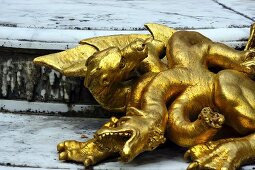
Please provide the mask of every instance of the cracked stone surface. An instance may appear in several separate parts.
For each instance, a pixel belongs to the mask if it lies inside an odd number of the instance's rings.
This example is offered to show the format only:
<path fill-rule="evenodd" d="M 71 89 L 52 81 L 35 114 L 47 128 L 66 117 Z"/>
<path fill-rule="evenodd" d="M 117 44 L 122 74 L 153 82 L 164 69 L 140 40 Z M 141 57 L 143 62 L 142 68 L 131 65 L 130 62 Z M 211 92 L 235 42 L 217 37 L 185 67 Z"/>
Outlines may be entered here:
<path fill-rule="evenodd" d="M 189 1 L 185 0 L 179 1 L 170 1 L 158 0 L 160 1 L 148 0 L 144 1 L 138 0 L 130 0 L 126 1 L 112 0 L 107 1 L 101 0 L 96 1 L 92 0 L 81 1 L 79 0 L 70 0 L 66 1 L 62 0 L 36 0 L 32 1 L 20 0 L 18 1 L 0 0 L 1 6 L 1 10 L 0 25 L 4 26 L 17 27 L 42 28 L 70 29 L 101 30 L 138 30 L 143 28 L 143 24 L 149 22 L 155 22 L 168 25 L 177 28 L 208 28 L 249 26 L 252 21 L 248 18 L 239 14 L 242 13 L 251 18 L 254 17 L 254 3 L 250 0 L 227 0 L 223 1 L 209 0 L 203 0 Z M 220 5 L 219 3 L 226 4 L 225 6 Z M 237 10 L 231 10 L 232 7 Z M 248 6 L 250 10 L 246 10 Z"/>
<path fill-rule="evenodd" d="M 93 136 L 94 131 L 100 127 L 106 120 L 106 119 L 64 117 L 46 116 L 30 115 L 12 114 L 0 113 L 0 164 L 0 168 L 5 166 L 14 167 L 14 166 L 32 168 L 65 169 L 82 169 L 83 165 L 62 162 L 57 159 L 58 155 L 57 156 L 56 146 L 60 141 L 71 139 L 82 141 L 80 137 L 83 133 L 90 138 Z M 167 147 L 169 148 L 162 148 L 155 151 L 143 154 L 136 159 L 131 163 L 127 164 L 121 163 L 114 159 L 108 160 L 93 167 L 95 169 L 128 169 L 138 167 L 136 169 L 152 167 L 162 169 L 167 165 L 171 165 L 173 163 L 185 169 L 187 165 L 182 158 L 183 151 L 173 148 Z"/>
<path fill-rule="evenodd" d="M 67 117 L 46 116 L 14 114 L 10 113 L 0 113 L 0 169 L 17 169 L 21 170 L 28 169 L 30 170 L 38 168 L 49 169 L 84 169 L 83 165 L 59 161 L 56 149 L 56 145 L 60 142 L 64 140 L 72 139 L 80 141 L 87 140 L 85 139 L 81 139 L 81 135 L 84 134 L 90 138 L 92 137 L 94 132 L 106 121 L 106 119 Z M 182 159 L 185 150 L 172 144 L 167 144 L 169 145 L 157 149 L 151 152 L 147 152 L 140 155 L 130 163 L 124 163 L 118 162 L 117 158 L 113 159 L 107 160 L 91 168 L 96 169 L 126 170 L 131 169 L 138 170 L 157 169 L 161 170 L 165 169 L 172 170 L 185 170 L 189 164 Z M 255 166 L 248 166 L 242 168 L 244 169 L 251 169 Z"/>
<path fill-rule="evenodd" d="M 243 16 L 248 19 L 252 21 L 253 23 L 255 20 L 255 6 L 254 8 L 255 3 L 254 0 L 213 0 L 217 3 L 221 5 L 226 8 L 226 7 L 236 13 Z"/>

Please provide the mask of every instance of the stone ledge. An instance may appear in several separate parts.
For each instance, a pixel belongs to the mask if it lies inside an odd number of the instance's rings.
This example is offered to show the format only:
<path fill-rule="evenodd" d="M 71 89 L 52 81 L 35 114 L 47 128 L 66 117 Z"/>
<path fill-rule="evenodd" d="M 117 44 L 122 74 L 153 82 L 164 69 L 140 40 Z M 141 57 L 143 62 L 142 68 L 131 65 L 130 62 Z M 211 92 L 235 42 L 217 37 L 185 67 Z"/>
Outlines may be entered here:
<path fill-rule="evenodd" d="M 154 0 L 138 1 L 134 0 L 124 1 L 115 0 L 101 1 L 88 0 L 84 1 L 76 0 L 69 1 L 61 0 L 42 0 L 32 1 L 21 0 L 17 1 L 1 1 L 1 16 L 0 25 L 5 26 L 23 28 L 57 29 L 70 29 L 93 30 L 136 30 L 143 29 L 143 24 L 149 22 L 153 22 L 165 24 L 177 28 L 186 28 L 190 29 L 195 28 L 218 28 L 241 27 L 248 27 L 254 20 L 254 7 L 252 1 L 248 2 L 240 0 L 197 0 L 192 2 L 187 0 L 177 1 Z"/>
<path fill-rule="evenodd" d="M 68 49 L 77 46 L 79 41 L 83 39 L 98 36 L 112 35 L 121 34 L 134 34 L 134 33 L 138 34 L 140 33 L 145 34 L 149 34 L 149 32 L 144 30 L 145 31 L 133 31 L 95 30 L 72 30 L 50 29 L 43 29 L 27 28 L 5 27 L 0 27 L 0 46 L 5 47 L 32 49 L 62 50 Z M 216 28 L 212 29 L 191 29 L 197 31 L 208 37 L 214 41 L 221 42 L 225 43 L 233 47 L 240 46 L 244 46 L 245 42 L 248 38 L 249 34 L 249 28 Z"/>
<path fill-rule="evenodd" d="M 78 45 L 73 42 L 79 39 L 82 39 L 83 34 L 87 38 L 94 36 L 127 33 L 135 33 L 132 31 L 107 31 L 85 30 L 53 30 L 26 28 L 12 28 L 0 27 L 0 31 L 7 33 L 5 34 L 0 34 L 0 43 L 3 42 L 8 44 L 2 45 L 25 47 L 29 44 L 29 48 L 20 48 L 0 47 L 0 62 L 1 60 L 0 69 L 0 99 L 7 100 L 24 100 L 36 102 L 51 102 L 66 103 L 66 106 L 70 106 L 79 103 L 83 105 L 97 104 L 89 92 L 83 85 L 83 78 L 72 78 L 63 76 L 58 72 L 51 69 L 37 66 L 34 65 L 32 61 L 35 57 L 46 54 L 57 52 L 61 51 L 61 48 L 69 44 Z M 209 37 L 215 41 L 222 42 L 233 47 L 241 49 L 244 47 L 247 38 L 249 34 L 249 28 L 216 28 L 214 29 L 200 29 L 196 30 Z M 149 33 L 146 31 L 139 31 L 139 33 Z M 15 34 L 15 32 L 19 32 L 21 34 Z M 62 112 L 60 108 L 58 112 Z M 1 110 L 6 111 L 6 108 Z M 49 46 L 53 47 L 50 49 Z M 12 110 L 7 110 L 8 111 L 14 111 Z M 24 110 L 19 110 L 23 112 Z"/>
<path fill-rule="evenodd" d="M 23 100 L 8 100 L 0 99 L 0 110 L 3 112 L 9 112 L 18 113 L 40 115 L 44 115 L 53 116 L 51 115 L 60 116 L 66 116 L 71 117 L 69 116 L 78 117 L 76 116 L 91 118 L 102 118 L 109 117 L 114 113 L 111 113 L 102 108 L 100 105 L 92 104 L 69 104 L 65 103 L 47 102 L 31 102 Z"/>

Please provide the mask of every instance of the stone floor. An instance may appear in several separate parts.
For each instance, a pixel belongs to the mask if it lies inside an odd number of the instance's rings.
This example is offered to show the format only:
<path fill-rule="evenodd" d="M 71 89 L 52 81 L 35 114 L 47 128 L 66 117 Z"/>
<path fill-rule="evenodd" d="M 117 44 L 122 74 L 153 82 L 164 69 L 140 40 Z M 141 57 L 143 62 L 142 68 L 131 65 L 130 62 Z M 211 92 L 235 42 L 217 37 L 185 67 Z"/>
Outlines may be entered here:
<path fill-rule="evenodd" d="M 134 33 L 143 32 L 145 23 L 151 22 L 164 24 L 177 29 L 205 29 L 240 28 L 245 30 L 246 37 L 238 37 L 238 39 L 247 38 L 249 32 L 247 28 L 255 21 L 255 4 L 253 0 L 198 0 L 194 1 L 186 0 L 179 1 L 173 0 L 164 1 L 166 0 L 129 0 L 125 1 L 115 0 L 88 0 L 84 1 L 78 0 L 32 0 L 34 1 L 21 0 L 17 1 L 13 0 L 0 0 L 1 7 L 0 26 L 0 46 L 10 47 L 29 48 L 58 49 L 64 49 L 76 46 L 80 39 L 101 35 Z M 220 30 L 216 37 L 225 37 L 225 33 L 235 38 L 240 33 L 230 29 L 230 31 L 224 30 Z"/>
<path fill-rule="evenodd" d="M 81 137 L 82 133 L 91 138 L 96 129 L 98 129 L 107 119 L 85 118 L 49 116 L 30 115 L 7 113 L 0 113 L 0 169 L 29 169 L 29 170 L 38 168 L 47 169 L 84 169 L 83 166 L 78 164 L 59 161 L 56 149 L 56 144 L 64 140 L 71 139 L 82 141 Z M 184 150 L 170 143 L 169 145 L 140 155 L 133 161 L 127 164 L 119 162 L 115 159 L 107 160 L 91 168 L 96 169 L 109 169 L 113 170 L 124 169 L 122 170 L 131 169 L 139 170 L 142 169 L 171 169 L 169 170 L 185 169 L 189 165 L 182 158 Z M 244 169 L 249 169 L 253 167 L 247 167 Z"/>
<path fill-rule="evenodd" d="M 81 135 L 84 134 L 90 138 L 92 137 L 94 132 L 107 120 L 105 119 L 87 118 L 69 117 L 47 116 L 30 115 L 7 113 L 0 113 L 0 131 L 1 129 L 0 138 L 0 169 L 10 169 L 23 170 L 27 169 L 29 170 L 41 168 L 44 169 L 84 169 L 83 165 L 59 161 L 56 149 L 56 145 L 63 140 L 72 139 L 82 141 Z M 107 160 L 89 169 L 129 170 L 127 169 L 142 170 L 154 169 L 161 170 L 165 169 L 172 170 L 183 170 L 187 168 L 188 164 L 182 157 L 185 151 L 183 149 L 171 144 L 168 145 L 150 152 L 147 152 L 140 155 L 130 163 L 124 163 L 118 162 L 117 158 L 108 160 Z M 254 166 L 247 166 L 242 169 L 252 169 Z"/>
<path fill-rule="evenodd" d="M 144 23 L 151 22 L 155 22 L 168 25 L 177 28 L 207 28 L 230 27 L 239 27 L 248 26 L 255 20 L 254 4 L 254 0 L 198 0 L 194 1 L 184 0 L 178 1 L 168 0 L 170 1 L 160 0 L 155 1 L 153 0 L 126 0 L 128 1 L 110 0 L 106 1 L 102 0 L 88 0 L 84 1 L 78 0 L 37 0 L 31 1 L 21 0 L 17 1 L 11 0 L 0 0 L 1 6 L 0 26 L 4 26 L 24 28 L 35 28 L 46 29 L 50 28 L 57 29 L 71 29 L 94 30 L 133 30 L 142 29 Z"/>
<path fill-rule="evenodd" d="M 81 137 L 82 133 L 89 137 L 93 137 L 93 132 L 101 126 L 107 119 L 85 118 L 64 117 L 48 116 L 28 115 L 5 113 L 0 113 L 0 127 L 1 131 L 0 136 L 0 168 L 13 167 L 35 168 L 58 169 L 83 169 L 83 166 L 71 163 L 62 162 L 58 160 L 58 156 L 56 150 L 56 144 L 64 140 L 71 139 L 82 141 Z M 132 162 L 128 164 L 118 162 L 117 159 L 108 160 L 93 167 L 93 169 L 159 169 L 163 169 L 167 167 L 170 169 L 185 169 L 187 165 L 182 158 L 183 151 L 179 148 L 173 147 L 174 148 L 167 147 L 169 148 L 161 148 L 152 152 L 144 153 Z"/>

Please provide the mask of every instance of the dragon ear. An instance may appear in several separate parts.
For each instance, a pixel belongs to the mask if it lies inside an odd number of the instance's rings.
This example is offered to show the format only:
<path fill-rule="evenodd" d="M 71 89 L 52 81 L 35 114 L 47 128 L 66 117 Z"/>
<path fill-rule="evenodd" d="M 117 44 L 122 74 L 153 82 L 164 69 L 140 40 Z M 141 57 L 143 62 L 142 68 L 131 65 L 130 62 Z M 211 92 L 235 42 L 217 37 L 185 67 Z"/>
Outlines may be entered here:
<path fill-rule="evenodd" d="M 33 60 L 34 63 L 42 66 L 46 66 L 56 70 L 67 76 L 79 76 L 83 77 L 84 76 L 86 71 L 86 67 L 85 64 L 87 59 L 97 51 L 93 46 L 89 45 L 80 45 L 80 46 L 57 53 L 47 55 L 38 57 Z"/>
<path fill-rule="evenodd" d="M 172 28 L 170 28 L 164 25 L 152 23 L 147 23 L 149 24 L 145 24 L 145 27 L 149 30 L 152 35 L 155 41 L 156 40 L 160 41 L 164 43 L 166 44 L 164 45 L 166 45 L 169 39 L 176 30 L 175 30 Z"/>

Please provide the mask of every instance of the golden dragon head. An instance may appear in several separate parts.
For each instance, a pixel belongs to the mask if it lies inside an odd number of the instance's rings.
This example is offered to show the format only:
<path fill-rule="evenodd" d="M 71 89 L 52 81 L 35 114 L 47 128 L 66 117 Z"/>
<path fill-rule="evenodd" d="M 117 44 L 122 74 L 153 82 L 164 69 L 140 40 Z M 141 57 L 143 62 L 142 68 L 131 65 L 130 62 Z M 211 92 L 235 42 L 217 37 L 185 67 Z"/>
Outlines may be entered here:
<path fill-rule="evenodd" d="M 135 158 L 139 154 L 145 151 L 153 150 L 154 149 L 161 144 L 165 142 L 164 131 L 157 126 L 152 118 L 150 118 L 138 115 L 134 116 L 125 116 L 118 119 L 114 117 L 95 133 L 95 137 L 97 140 L 101 150 L 112 152 L 117 152 L 120 154 L 122 162 L 129 162 Z"/>
<path fill-rule="evenodd" d="M 146 45 L 142 39 L 137 39 L 122 49 L 120 49 L 117 47 L 111 47 L 106 49 L 102 51 L 96 52 L 93 56 L 89 57 L 86 63 L 87 70 L 84 83 L 87 88 L 91 88 L 95 87 L 95 85 L 103 87 L 110 86 L 114 83 L 124 81 L 128 79 L 130 72 L 136 68 L 142 60 L 144 60 L 148 55 L 148 49 Z"/>

